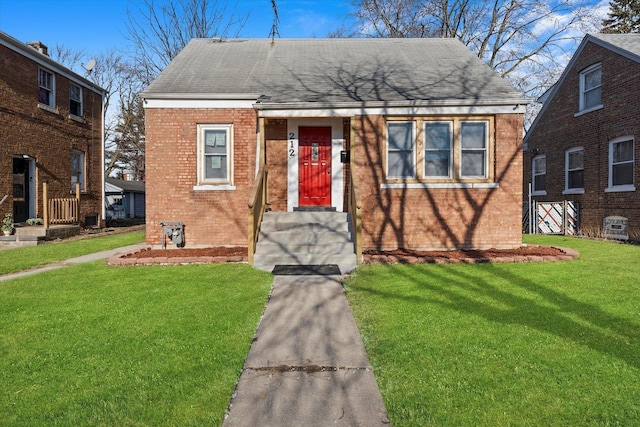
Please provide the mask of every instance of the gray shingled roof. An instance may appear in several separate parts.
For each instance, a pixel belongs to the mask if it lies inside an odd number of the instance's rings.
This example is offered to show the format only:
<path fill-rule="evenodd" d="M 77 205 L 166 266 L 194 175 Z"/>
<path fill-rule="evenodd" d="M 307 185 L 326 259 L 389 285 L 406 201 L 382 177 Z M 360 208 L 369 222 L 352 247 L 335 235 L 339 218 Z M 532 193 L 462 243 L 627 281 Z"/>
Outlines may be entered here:
<path fill-rule="evenodd" d="M 193 39 L 144 92 L 144 98 L 222 98 L 255 99 L 261 95 L 269 96 L 271 103 L 290 103 L 303 102 L 360 104 L 364 102 L 448 101 L 487 102 L 522 102 L 522 95 L 474 55 L 459 41 L 452 39 L 277 39 L 273 42 L 269 39 Z"/>
<path fill-rule="evenodd" d="M 114 178 L 106 177 L 105 182 L 121 189 L 128 192 L 134 192 L 145 193 L 145 182 L 139 181 L 131 181 Z"/>
<path fill-rule="evenodd" d="M 617 51 L 617 52 L 629 57 L 635 56 L 634 60 L 640 62 L 640 34 L 591 34 L 590 36 L 603 41 L 609 44 L 609 48 L 613 50 L 621 50 L 626 52 Z"/>

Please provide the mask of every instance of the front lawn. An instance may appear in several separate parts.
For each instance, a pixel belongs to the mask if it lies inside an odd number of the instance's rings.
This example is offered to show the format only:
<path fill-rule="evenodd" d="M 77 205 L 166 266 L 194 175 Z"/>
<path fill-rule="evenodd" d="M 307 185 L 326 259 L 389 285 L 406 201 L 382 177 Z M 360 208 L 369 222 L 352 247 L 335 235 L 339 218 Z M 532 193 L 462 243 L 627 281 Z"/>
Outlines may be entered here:
<path fill-rule="evenodd" d="M 240 264 L 112 268 L 98 262 L 74 266 L 0 283 L 0 426 L 39 425 L 43 426 L 220 425 L 261 315 L 272 281 L 271 275 Z"/>
<path fill-rule="evenodd" d="M 346 281 L 348 296 L 392 422 L 396 426 L 464 426 L 553 425 L 572 426 L 595 425 L 640 425 L 640 281 L 638 277 L 640 247 L 572 238 L 531 236 L 527 242 L 572 247 L 580 252 L 580 259 L 564 262 L 461 265 L 391 265 L 362 267 Z"/>
<path fill-rule="evenodd" d="M 143 243 L 145 236 L 144 231 L 136 231 L 126 233 L 96 237 L 79 240 L 46 242 L 36 246 L 0 250 L 0 274 L 6 274 L 28 269 L 88 254 L 134 244 Z"/>

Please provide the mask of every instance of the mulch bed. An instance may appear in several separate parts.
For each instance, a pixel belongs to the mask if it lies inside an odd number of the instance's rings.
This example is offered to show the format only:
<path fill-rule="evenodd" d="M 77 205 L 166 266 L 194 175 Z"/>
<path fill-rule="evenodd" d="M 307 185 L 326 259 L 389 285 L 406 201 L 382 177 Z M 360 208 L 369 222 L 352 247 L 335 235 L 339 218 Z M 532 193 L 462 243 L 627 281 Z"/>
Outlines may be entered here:
<path fill-rule="evenodd" d="M 524 262 L 529 261 L 552 261 L 573 259 L 578 256 L 577 252 L 570 249 L 544 246 L 531 245 L 509 250 L 501 249 L 474 250 L 430 251 L 422 251 L 403 249 L 385 251 L 373 250 L 365 250 L 363 254 L 364 264 L 385 264 L 450 263 Z M 153 249 L 149 248 L 115 257 L 109 262 L 113 265 L 164 264 L 228 262 L 247 262 L 247 247 L 212 247 L 211 248 Z"/>

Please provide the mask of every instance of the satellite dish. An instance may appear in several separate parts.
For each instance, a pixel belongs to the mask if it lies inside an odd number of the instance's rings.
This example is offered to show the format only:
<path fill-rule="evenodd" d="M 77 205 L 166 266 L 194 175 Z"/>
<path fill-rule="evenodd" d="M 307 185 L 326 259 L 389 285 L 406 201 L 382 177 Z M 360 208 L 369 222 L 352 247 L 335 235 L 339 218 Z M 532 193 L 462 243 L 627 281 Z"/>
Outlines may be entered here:
<path fill-rule="evenodd" d="M 86 65 L 84 67 L 89 73 L 93 70 L 96 64 L 96 62 L 94 59 L 90 59 Z"/>

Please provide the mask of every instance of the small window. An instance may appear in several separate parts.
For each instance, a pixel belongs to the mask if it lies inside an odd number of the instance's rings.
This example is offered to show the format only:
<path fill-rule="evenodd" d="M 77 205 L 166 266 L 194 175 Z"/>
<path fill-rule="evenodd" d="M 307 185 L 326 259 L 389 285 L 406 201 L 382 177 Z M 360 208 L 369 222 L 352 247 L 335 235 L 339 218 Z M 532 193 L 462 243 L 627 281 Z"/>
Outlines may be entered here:
<path fill-rule="evenodd" d="M 72 150 L 71 157 L 71 190 L 75 192 L 76 184 L 79 183 L 80 185 L 80 190 L 83 191 L 85 190 L 85 156 L 83 152 L 76 150 Z"/>
<path fill-rule="evenodd" d="M 39 69 L 39 95 L 38 102 L 43 105 L 50 108 L 55 108 L 55 79 L 53 74 L 43 69 Z"/>
<path fill-rule="evenodd" d="M 425 150 L 424 161 L 424 175 L 429 178 L 436 177 L 451 178 L 451 155 L 453 139 L 451 122 L 425 122 L 424 127 Z"/>
<path fill-rule="evenodd" d="M 414 147 L 415 141 L 414 122 L 391 122 L 387 124 L 388 141 L 387 160 L 387 177 L 392 178 L 415 178 L 415 158 Z"/>
<path fill-rule="evenodd" d="M 627 189 L 631 190 L 634 184 L 634 139 L 627 137 L 625 138 L 620 138 L 611 142 L 609 146 L 609 188 Z"/>
<path fill-rule="evenodd" d="M 580 77 L 580 111 L 594 109 L 600 107 L 602 103 L 601 93 L 602 69 L 600 64 L 595 65 L 590 67 L 581 72 Z"/>
<path fill-rule="evenodd" d="M 198 146 L 199 155 L 198 158 L 198 185 L 215 184 L 232 184 L 232 125 L 199 125 Z"/>
<path fill-rule="evenodd" d="M 582 147 L 578 147 L 566 151 L 565 158 L 565 168 L 566 172 L 565 183 L 565 191 L 578 190 L 583 189 L 584 183 L 584 151 Z"/>
<path fill-rule="evenodd" d="M 71 84 L 70 87 L 70 101 L 69 110 L 70 114 L 77 117 L 83 117 L 82 94 L 82 90 L 79 86 Z"/>
<path fill-rule="evenodd" d="M 532 192 L 535 194 L 546 194 L 546 156 L 538 156 L 533 159 L 532 164 Z"/>
<path fill-rule="evenodd" d="M 460 174 L 462 178 L 485 178 L 487 175 L 487 122 L 474 121 L 472 122 L 462 122 L 460 130 L 461 146 Z"/>

